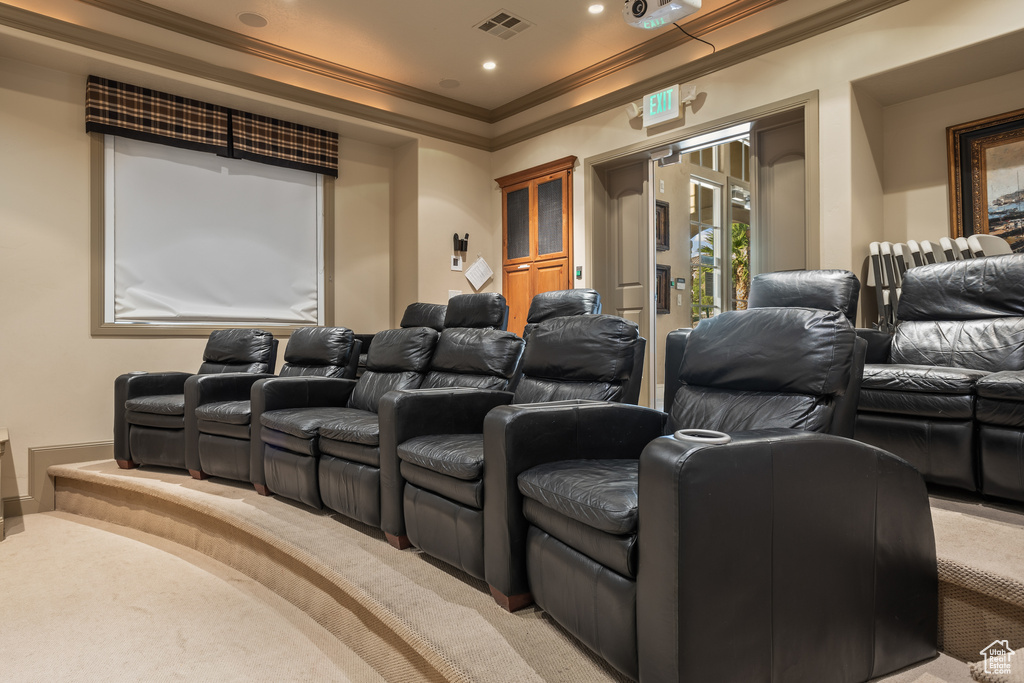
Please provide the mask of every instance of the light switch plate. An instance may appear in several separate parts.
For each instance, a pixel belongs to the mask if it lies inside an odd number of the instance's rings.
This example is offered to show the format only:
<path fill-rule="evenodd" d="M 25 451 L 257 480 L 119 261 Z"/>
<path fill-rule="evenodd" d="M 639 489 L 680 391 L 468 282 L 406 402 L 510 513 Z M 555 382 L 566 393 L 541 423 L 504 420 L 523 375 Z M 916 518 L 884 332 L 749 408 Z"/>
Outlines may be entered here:
<path fill-rule="evenodd" d="M 451 255 L 451 270 L 461 272 L 463 269 L 463 260 L 461 255 Z"/>
<path fill-rule="evenodd" d="M 460 295 L 464 292 L 461 290 L 448 290 L 448 298 L 450 299 L 455 296 Z"/>

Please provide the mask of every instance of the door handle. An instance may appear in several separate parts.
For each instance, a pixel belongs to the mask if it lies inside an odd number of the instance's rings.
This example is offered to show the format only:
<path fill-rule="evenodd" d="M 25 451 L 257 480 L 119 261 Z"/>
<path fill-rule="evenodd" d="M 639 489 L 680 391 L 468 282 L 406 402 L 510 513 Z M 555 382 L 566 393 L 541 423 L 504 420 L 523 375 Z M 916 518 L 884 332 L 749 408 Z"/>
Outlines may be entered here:
<path fill-rule="evenodd" d="M 530 266 L 530 264 L 521 264 L 523 265 L 519 265 L 517 269 L 522 269 L 531 267 Z"/>

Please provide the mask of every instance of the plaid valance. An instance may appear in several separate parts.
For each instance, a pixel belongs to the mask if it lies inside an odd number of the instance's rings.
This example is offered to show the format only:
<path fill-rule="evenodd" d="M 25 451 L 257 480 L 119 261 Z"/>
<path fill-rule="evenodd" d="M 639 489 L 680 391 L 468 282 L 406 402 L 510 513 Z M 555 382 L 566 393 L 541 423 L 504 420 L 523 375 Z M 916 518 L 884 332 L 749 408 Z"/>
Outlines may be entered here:
<path fill-rule="evenodd" d="M 257 115 L 94 76 L 88 76 L 86 97 L 86 130 L 214 153 L 223 156 L 249 160 L 334 176 L 338 176 L 338 134 L 331 132 Z"/>

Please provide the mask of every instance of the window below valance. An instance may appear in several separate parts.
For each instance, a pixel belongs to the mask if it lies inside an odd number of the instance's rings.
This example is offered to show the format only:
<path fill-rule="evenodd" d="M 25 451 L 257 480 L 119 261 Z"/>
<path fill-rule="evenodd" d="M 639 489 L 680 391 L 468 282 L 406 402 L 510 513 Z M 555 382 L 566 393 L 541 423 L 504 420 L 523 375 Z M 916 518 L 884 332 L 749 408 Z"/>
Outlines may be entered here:
<path fill-rule="evenodd" d="M 226 157 L 243 159 L 338 177 L 338 137 L 336 133 L 236 110 L 95 76 L 88 76 L 86 97 L 86 130 L 213 153 Z"/>

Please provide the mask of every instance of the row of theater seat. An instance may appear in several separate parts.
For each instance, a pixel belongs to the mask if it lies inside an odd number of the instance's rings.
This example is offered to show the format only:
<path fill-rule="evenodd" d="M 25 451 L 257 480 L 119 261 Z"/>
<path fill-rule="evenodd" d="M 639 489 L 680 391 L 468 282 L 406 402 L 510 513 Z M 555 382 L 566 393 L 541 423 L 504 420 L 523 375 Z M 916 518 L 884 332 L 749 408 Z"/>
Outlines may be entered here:
<path fill-rule="evenodd" d="M 488 582 L 495 599 L 510 611 L 534 600 L 555 619 L 622 672 L 640 681 L 729 680 L 864 681 L 935 654 L 937 593 L 934 541 L 924 483 L 912 466 L 886 452 L 835 435 L 850 433 L 865 351 L 845 313 L 856 309 L 857 283 L 833 273 L 759 276 L 751 287 L 751 310 L 725 313 L 669 336 L 666 357 L 666 413 L 635 406 L 644 347 L 635 325 L 614 316 L 553 317 L 530 328 L 522 339 L 493 330 L 413 327 L 376 335 L 359 382 L 318 378 L 263 378 L 251 383 L 251 459 L 262 454 L 268 490 L 317 505 L 319 501 L 346 515 L 383 528 L 394 546 L 413 545 Z M 446 384 L 455 365 L 470 369 L 474 388 Z M 127 447 L 115 448 L 117 458 L 134 456 L 137 417 L 130 417 Z M 405 377 L 437 376 L 431 389 L 401 389 Z M 710 653 L 739 640 L 726 669 Z M 479 375 L 510 390 L 479 389 Z M 208 380 L 186 380 L 182 405 L 190 400 L 189 388 Z M 363 408 L 377 399 L 377 415 Z M 518 370 L 510 370 L 518 346 Z"/>

